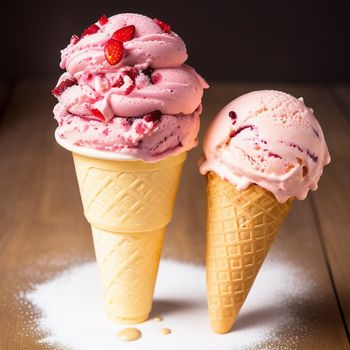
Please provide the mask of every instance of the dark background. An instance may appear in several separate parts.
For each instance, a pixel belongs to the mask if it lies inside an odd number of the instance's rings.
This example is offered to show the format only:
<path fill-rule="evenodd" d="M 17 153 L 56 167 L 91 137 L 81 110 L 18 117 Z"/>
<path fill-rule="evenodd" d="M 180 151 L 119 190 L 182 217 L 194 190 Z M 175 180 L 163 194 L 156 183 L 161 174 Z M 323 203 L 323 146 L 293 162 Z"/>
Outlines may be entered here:
<path fill-rule="evenodd" d="M 316 82 L 350 82 L 350 70 L 348 66 L 350 61 L 350 0 L 344 1 L 222 1 L 134 1 L 130 0 L 74 1 L 59 0 L 57 1 L 33 1 L 29 2 L 7 1 L 6 5 L 2 5 L 0 26 L 1 44 L 1 62 L 0 80 L 14 81 L 20 78 L 57 78 L 60 73 L 58 66 L 60 55 L 59 51 L 68 44 L 71 34 L 79 34 L 104 13 L 108 16 L 122 12 L 138 12 L 152 17 L 159 17 L 171 25 L 173 30 L 181 36 L 187 45 L 190 63 L 208 80 L 256 80 Z"/>

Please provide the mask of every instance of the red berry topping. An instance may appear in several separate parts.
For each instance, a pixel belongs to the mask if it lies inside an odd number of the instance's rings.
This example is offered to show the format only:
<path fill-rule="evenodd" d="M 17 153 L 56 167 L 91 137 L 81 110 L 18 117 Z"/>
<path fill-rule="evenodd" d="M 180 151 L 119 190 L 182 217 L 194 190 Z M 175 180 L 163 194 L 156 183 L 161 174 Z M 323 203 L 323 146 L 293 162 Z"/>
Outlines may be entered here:
<path fill-rule="evenodd" d="M 56 97 L 60 96 L 67 88 L 77 84 L 76 80 L 72 79 L 67 79 L 63 81 L 59 84 L 59 85 L 52 90 L 51 89 L 52 94 Z"/>
<path fill-rule="evenodd" d="M 134 25 L 131 25 L 124 27 L 114 32 L 112 36 L 112 39 L 117 40 L 123 42 L 125 42 L 133 39 L 135 35 L 135 27 Z"/>
<path fill-rule="evenodd" d="M 72 35 L 70 42 L 70 43 L 74 45 L 78 42 L 79 42 L 80 39 L 79 38 L 77 35 Z"/>
<path fill-rule="evenodd" d="M 135 88 L 135 84 L 130 84 L 132 85 L 128 86 L 124 92 L 124 95 L 129 95 Z"/>
<path fill-rule="evenodd" d="M 92 108 L 91 111 L 93 115 L 102 121 L 105 121 L 105 118 L 103 114 L 97 109 Z"/>
<path fill-rule="evenodd" d="M 271 157 L 281 159 L 283 158 L 281 156 L 277 154 L 272 152 L 268 152 L 268 156 Z"/>
<path fill-rule="evenodd" d="M 140 122 L 140 124 L 137 124 L 135 129 L 136 133 L 141 134 L 139 135 L 144 135 L 144 134 L 146 130 L 144 126 L 144 124 L 143 126 Z"/>
<path fill-rule="evenodd" d="M 139 70 L 137 68 L 133 67 L 131 68 L 127 71 L 124 73 L 127 75 L 133 80 L 134 83 L 136 78 L 139 74 Z"/>
<path fill-rule="evenodd" d="M 144 118 L 146 122 L 153 122 L 158 121 L 161 117 L 162 116 L 161 111 L 157 110 L 156 110 L 152 112 L 151 113 L 144 116 Z"/>
<path fill-rule="evenodd" d="M 234 111 L 230 111 L 229 113 L 229 117 L 234 120 L 238 117 L 237 116 L 235 112 Z"/>
<path fill-rule="evenodd" d="M 127 76 L 135 83 L 136 78 L 139 74 L 139 70 L 137 68 L 133 67 L 131 67 L 128 71 L 124 71 L 119 77 L 115 84 L 114 83 L 113 87 L 121 87 L 124 83 L 124 77 Z M 128 93 L 124 93 L 127 94 L 129 94 L 135 87 L 134 83 L 133 86 L 134 87 L 130 87 L 126 90 L 131 89 Z"/>
<path fill-rule="evenodd" d="M 229 114 L 230 119 L 231 117 L 232 123 L 233 124 L 235 124 L 236 123 L 237 117 L 236 113 L 234 111 L 230 111 Z"/>
<path fill-rule="evenodd" d="M 99 28 L 96 24 L 92 24 L 91 26 L 84 30 L 81 36 L 82 39 L 85 36 L 89 35 L 94 34 L 100 30 L 100 26 Z"/>
<path fill-rule="evenodd" d="M 121 74 L 118 79 L 114 85 L 112 86 L 114 87 L 118 87 L 118 88 L 120 87 L 124 84 L 124 80 Z"/>
<path fill-rule="evenodd" d="M 108 40 L 104 48 L 104 51 L 106 59 L 110 65 L 115 65 L 121 61 L 123 57 L 124 53 L 124 48 L 122 42 L 113 39 L 109 39 L 111 40 Z"/>
<path fill-rule="evenodd" d="M 306 150 L 308 156 L 315 162 L 319 161 L 318 160 L 318 156 L 317 156 L 314 154 L 309 151 L 311 150 Z"/>
<path fill-rule="evenodd" d="M 170 25 L 169 25 L 166 23 L 157 18 L 154 18 L 154 21 L 164 32 L 169 33 L 170 33 L 171 29 Z"/>
<path fill-rule="evenodd" d="M 244 130 L 247 129 L 254 130 L 255 127 L 252 125 L 245 125 L 247 126 L 242 126 L 240 127 L 236 130 L 231 131 L 230 136 L 231 138 L 236 136 Z"/>
<path fill-rule="evenodd" d="M 160 81 L 161 77 L 162 76 L 158 73 L 156 73 L 152 75 L 150 81 L 151 79 L 151 83 L 154 84 L 155 84 Z"/>
<path fill-rule="evenodd" d="M 104 15 L 102 15 L 98 21 L 101 26 L 105 25 L 108 21 L 108 18 Z"/>
<path fill-rule="evenodd" d="M 103 72 L 97 72 L 96 75 L 100 77 L 102 79 L 106 78 L 105 77 L 105 73 Z"/>

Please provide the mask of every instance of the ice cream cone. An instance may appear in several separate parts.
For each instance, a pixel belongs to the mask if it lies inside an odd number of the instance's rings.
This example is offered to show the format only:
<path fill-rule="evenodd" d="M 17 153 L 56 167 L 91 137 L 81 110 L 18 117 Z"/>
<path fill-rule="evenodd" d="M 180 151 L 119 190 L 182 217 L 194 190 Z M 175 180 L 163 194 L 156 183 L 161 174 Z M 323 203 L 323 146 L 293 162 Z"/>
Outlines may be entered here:
<path fill-rule="evenodd" d="M 58 102 L 54 108 L 54 116 L 58 123 L 55 136 L 58 143 L 73 154 L 85 215 L 92 227 L 97 260 L 99 267 L 107 313 L 111 319 L 130 323 L 141 322 L 147 318 L 151 308 L 153 292 L 161 251 L 165 228 L 171 219 L 181 171 L 187 152 L 197 146 L 203 91 L 209 87 L 205 80 L 191 67 L 185 64 L 188 57 L 186 46 L 182 39 L 170 30 L 170 24 L 140 14 L 120 13 L 108 18 L 104 15 L 96 22 L 83 30 L 81 38 L 88 34 L 90 39 L 81 41 L 76 35 L 72 36 L 69 44 L 61 52 L 60 67 L 65 70 L 52 91 Z M 118 40 L 111 40 L 111 32 Z"/>
<path fill-rule="evenodd" d="M 234 185 L 222 179 L 213 172 L 208 172 L 207 177 L 207 237 L 206 260 L 208 305 L 211 325 L 214 332 L 219 333 L 225 333 L 229 331 L 234 323 L 274 239 L 290 208 L 292 200 L 282 203 L 278 202 L 272 193 L 256 185 L 252 185 L 242 191 L 237 190 Z"/>
<path fill-rule="evenodd" d="M 166 225 L 170 222 L 171 218 L 183 163 L 186 157 L 186 152 L 152 163 L 147 163 L 140 160 L 130 161 L 101 159 L 72 152 L 73 156 L 85 215 L 91 225 L 96 255 L 102 286 L 106 313 L 110 319 L 124 323 L 137 323 L 145 321 L 148 317 L 151 310 L 153 294 L 158 268 Z"/>

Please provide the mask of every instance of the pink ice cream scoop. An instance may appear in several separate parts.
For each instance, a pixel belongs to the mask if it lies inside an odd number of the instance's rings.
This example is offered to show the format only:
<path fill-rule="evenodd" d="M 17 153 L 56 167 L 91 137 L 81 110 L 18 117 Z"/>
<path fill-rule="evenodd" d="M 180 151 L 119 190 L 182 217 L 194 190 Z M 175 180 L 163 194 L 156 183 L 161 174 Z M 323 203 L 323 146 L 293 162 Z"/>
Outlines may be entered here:
<path fill-rule="evenodd" d="M 55 119 L 59 122 L 56 136 L 68 144 L 127 155 L 149 161 L 162 159 L 169 155 L 186 151 L 196 146 L 203 90 L 209 86 L 192 68 L 185 64 L 187 57 L 186 46 L 180 37 L 170 30 L 170 26 L 157 19 L 153 20 L 145 16 L 137 14 L 120 14 L 109 18 L 104 16 L 85 30 L 80 37 L 73 35 L 70 44 L 62 51 L 61 68 L 66 70 L 59 79 L 57 85 L 52 91 L 59 101 L 54 110 Z"/>
<path fill-rule="evenodd" d="M 237 98 L 223 108 L 213 121 L 205 136 L 204 143 L 204 156 L 200 162 L 200 170 L 202 174 L 212 171 L 233 184 L 240 190 L 247 188 L 250 184 L 256 184 L 272 192 L 279 202 L 284 202 L 292 196 L 302 200 L 306 197 L 309 190 L 316 190 L 324 166 L 330 162 L 330 157 L 322 130 L 311 109 L 306 107 L 302 98 L 297 99 L 288 94 L 277 91 L 264 90 L 249 93 Z"/>

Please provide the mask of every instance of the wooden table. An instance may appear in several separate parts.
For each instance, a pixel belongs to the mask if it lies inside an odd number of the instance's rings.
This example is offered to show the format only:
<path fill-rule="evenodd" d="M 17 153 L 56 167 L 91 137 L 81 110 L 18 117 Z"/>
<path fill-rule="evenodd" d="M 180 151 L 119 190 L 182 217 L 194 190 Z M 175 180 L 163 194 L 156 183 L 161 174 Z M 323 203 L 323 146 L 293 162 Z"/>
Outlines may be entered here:
<path fill-rule="evenodd" d="M 0 349 L 8 350 L 31 349 L 43 349 L 43 345 L 38 344 L 35 333 L 27 335 L 21 331 L 28 321 L 24 306 L 19 302 L 18 293 L 77 262 L 93 259 L 92 241 L 89 232 L 89 227 L 84 218 L 70 153 L 56 145 L 53 135 L 56 124 L 51 113 L 55 101 L 49 92 L 55 82 L 37 81 L 24 81 L 11 86 L 0 84 L 0 221 Z M 261 83 L 213 83 L 205 95 L 201 135 L 216 112 L 233 98 L 248 91 L 264 88 L 276 88 L 305 98 L 306 103 L 314 108 L 324 130 L 332 158 L 332 164 L 326 168 L 317 192 L 310 194 L 306 200 L 295 204 L 272 249 L 271 254 L 302 267 L 319 286 L 319 292 L 304 306 L 302 317 L 311 325 L 308 337 L 301 338 L 297 349 L 349 349 L 350 303 L 350 219 L 350 176 L 350 124 L 350 86 L 333 86 Z M 204 263 L 205 205 L 205 187 L 204 178 L 198 174 L 196 163 L 201 151 L 199 147 L 190 153 L 185 166 L 173 220 L 168 228 L 163 257 L 198 263 Z"/>

